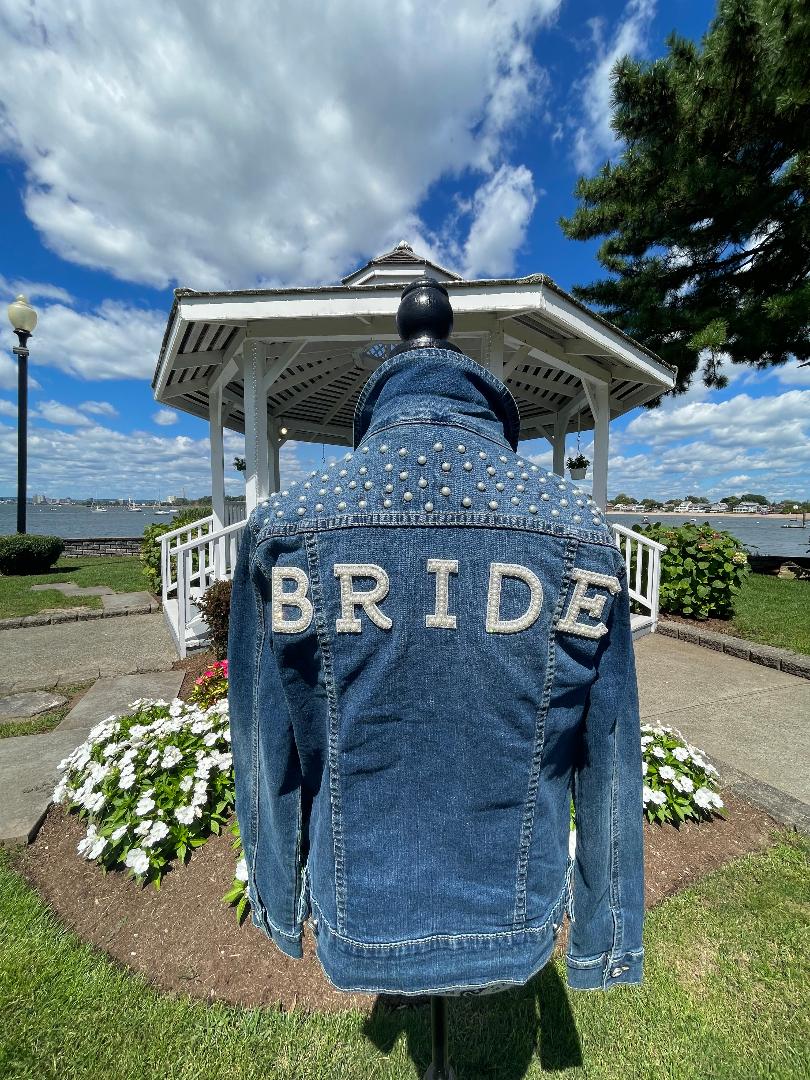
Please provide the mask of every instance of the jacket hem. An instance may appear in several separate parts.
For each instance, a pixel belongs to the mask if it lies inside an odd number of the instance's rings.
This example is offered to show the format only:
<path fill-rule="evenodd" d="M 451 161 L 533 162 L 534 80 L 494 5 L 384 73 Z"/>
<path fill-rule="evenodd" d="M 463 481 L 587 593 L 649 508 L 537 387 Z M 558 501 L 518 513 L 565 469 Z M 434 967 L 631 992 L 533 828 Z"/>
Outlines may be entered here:
<path fill-rule="evenodd" d="M 302 931 L 290 932 L 282 930 L 251 906 L 251 920 L 254 926 L 267 936 L 281 952 L 294 959 L 303 959 Z"/>
<path fill-rule="evenodd" d="M 444 934 L 398 942 L 359 942 L 340 934 L 328 923 L 313 899 L 313 927 L 318 958 L 330 983 L 337 989 L 351 992 L 390 993 L 403 995 L 458 994 L 485 990 L 491 987 L 524 986 L 551 958 L 564 912 L 565 894 L 564 890 L 541 926 L 492 933 Z"/>
<path fill-rule="evenodd" d="M 608 990 L 617 985 L 640 985 L 643 981 L 643 965 L 644 949 L 640 948 L 612 957 L 607 952 L 594 957 L 577 957 L 566 954 L 566 970 L 568 986 L 573 989 L 584 990 L 591 989 Z"/>

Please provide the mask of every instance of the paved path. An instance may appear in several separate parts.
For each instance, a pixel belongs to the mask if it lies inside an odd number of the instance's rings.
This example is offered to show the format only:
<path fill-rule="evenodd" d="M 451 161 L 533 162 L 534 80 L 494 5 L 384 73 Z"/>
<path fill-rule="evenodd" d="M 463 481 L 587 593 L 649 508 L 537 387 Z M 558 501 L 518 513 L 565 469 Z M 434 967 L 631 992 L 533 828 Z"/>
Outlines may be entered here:
<path fill-rule="evenodd" d="M 3 658 L 3 668 L 0 674 L 0 695 L 37 688 L 49 689 L 105 676 L 169 669 L 178 656 L 163 613 L 148 614 L 0 630 L 0 654 Z"/>
<path fill-rule="evenodd" d="M 82 742 L 95 724 L 112 714 L 123 712 L 130 703 L 140 697 L 152 697 L 172 700 L 178 693 L 185 673 L 181 670 L 100 678 L 77 703 L 56 729 L 49 733 L 0 739 L 0 844 L 24 843 L 33 839 L 43 819 L 59 776 L 57 765 Z"/>
<path fill-rule="evenodd" d="M 810 832 L 810 681 L 681 641 L 655 634 L 638 640 L 636 650 L 642 721 L 657 722 L 678 729 L 689 741 L 706 752 L 720 772 L 721 781 L 740 790 L 782 821 Z"/>

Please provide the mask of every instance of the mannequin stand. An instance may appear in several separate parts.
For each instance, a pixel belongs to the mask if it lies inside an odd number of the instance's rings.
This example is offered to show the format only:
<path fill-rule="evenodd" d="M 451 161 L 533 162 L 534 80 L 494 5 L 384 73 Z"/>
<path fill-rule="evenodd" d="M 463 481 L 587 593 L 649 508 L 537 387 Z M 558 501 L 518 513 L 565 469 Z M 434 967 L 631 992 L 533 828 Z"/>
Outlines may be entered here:
<path fill-rule="evenodd" d="M 455 1075 L 448 1062 L 448 1018 L 447 999 L 443 996 L 432 995 L 430 999 L 431 1007 L 432 1049 L 432 1062 L 423 1079 L 424 1080 L 455 1080 Z"/>

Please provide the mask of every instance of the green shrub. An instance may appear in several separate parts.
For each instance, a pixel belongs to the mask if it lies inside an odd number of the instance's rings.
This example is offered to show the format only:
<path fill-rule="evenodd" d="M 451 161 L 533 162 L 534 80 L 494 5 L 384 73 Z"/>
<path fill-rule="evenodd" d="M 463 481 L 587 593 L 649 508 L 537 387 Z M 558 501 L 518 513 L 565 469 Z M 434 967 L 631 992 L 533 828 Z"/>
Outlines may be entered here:
<path fill-rule="evenodd" d="M 709 523 L 671 526 L 656 522 L 646 526 L 637 526 L 637 531 L 667 546 L 661 560 L 660 610 L 666 613 L 681 614 L 695 619 L 732 618 L 735 596 L 750 570 L 747 554 L 737 539 L 727 532 L 715 530 Z"/>
<path fill-rule="evenodd" d="M 21 533 L 16 533 L 11 535 L 0 537 L 0 573 L 4 575 L 25 575 L 46 573 L 60 557 L 64 550 L 65 545 L 62 537 Z"/>
<path fill-rule="evenodd" d="M 170 522 L 150 524 L 144 530 L 140 554 L 140 559 L 144 567 L 144 572 L 152 591 L 159 597 L 162 593 L 161 548 L 160 536 L 184 525 L 189 525 L 206 517 L 208 513 L 205 508 L 193 507 L 176 514 Z M 198 556 L 196 551 L 193 556 L 194 569 L 197 568 Z M 176 576 L 176 565 L 173 570 Z"/>
<path fill-rule="evenodd" d="M 211 584 L 197 602 L 200 612 L 210 631 L 210 639 L 209 643 L 214 652 L 217 661 L 227 660 L 228 633 L 232 580 L 220 580 Z"/>

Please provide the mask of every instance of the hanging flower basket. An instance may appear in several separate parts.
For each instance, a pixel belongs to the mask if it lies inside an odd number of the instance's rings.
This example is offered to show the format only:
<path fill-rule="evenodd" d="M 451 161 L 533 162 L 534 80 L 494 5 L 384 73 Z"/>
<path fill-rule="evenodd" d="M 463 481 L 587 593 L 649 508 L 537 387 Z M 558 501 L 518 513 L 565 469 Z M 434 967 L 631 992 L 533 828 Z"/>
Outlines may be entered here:
<path fill-rule="evenodd" d="M 567 458 L 567 465 L 572 479 L 577 480 L 584 479 L 590 462 L 583 454 L 579 453 L 576 456 Z"/>

